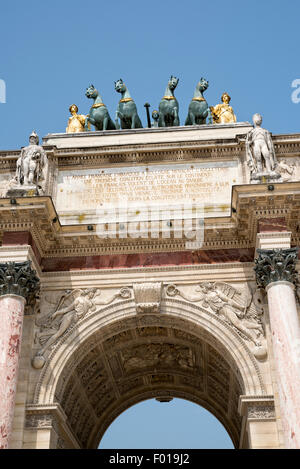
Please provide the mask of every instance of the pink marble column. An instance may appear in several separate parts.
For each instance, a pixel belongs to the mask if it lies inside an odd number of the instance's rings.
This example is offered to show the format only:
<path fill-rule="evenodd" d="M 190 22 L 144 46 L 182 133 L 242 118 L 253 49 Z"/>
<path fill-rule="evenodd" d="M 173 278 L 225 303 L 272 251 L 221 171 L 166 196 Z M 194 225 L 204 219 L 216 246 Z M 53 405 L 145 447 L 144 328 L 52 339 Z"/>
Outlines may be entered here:
<path fill-rule="evenodd" d="M 15 397 L 16 391 L 18 371 L 20 346 L 21 341 L 23 321 L 25 301 L 24 297 L 13 295 L 0 296 L 0 449 L 4 449 L 8 447 L 9 437 L 10 436 L 14 412 Z"/>
<path fill-rule="evenodd" d="M 300 323 L 297 310 L 294 284 L 297 282 L 297 274 L 295 267 L 298 257 L 298 248 L 290 249 L 259 250 L 255 269 L 258 286 L 266 289 L 267 293 L 270 325 L 275 362 L 280 409 L 286 448 L 300 448 Z"/>
<path fill-rule="evenodd" d="M 287 448 L 300 448 L 300 340 L 300 324 L 296 304 L 294 286 L 291 282 L 279 281 L 274 283 L 270 283 L 266 288 L 268 297 L 269 313 L 273 347 L 274 354 L 278 377 L 278 387 L 280 403 L 282 424 L 285 436 L 286 444 Z"/>
<path fill-rule="evenodd" d="M 39 280 L 36 275 L 35 271 L 31 269 L 31 261 L 23 262 L 9 262 L 0 264 L 0 449 L 4 449 L 8 448 L 12 427 L 18 375 L 20 349 L 25 303 L 27 302 L 32 305 L 35 300 L 35 296 L 39 286 Z"/>

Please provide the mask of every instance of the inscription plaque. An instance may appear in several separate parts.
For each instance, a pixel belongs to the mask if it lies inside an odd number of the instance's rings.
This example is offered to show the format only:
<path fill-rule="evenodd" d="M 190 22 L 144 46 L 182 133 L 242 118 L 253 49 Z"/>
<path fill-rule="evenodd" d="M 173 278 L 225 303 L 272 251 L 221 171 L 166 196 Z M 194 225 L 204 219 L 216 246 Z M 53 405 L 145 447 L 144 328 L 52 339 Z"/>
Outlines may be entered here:
<path fill-rule="evenodd" d="M 198 206 L 204 205 L 206 214 L 210 216 L 216 216 L 216 212 L 222 212 L 222 216 L 229 214 L 230 209 L 231 189 L 232 185 L 238 183 L 238 164 L 234 161 L 213 163 L 165 165 L 113 168 L 71 171 L 61 171 L 59 175 L 56 202 L 57 212 L 63 217 L 71 218 L 75 216 L 91 215 L 95 210 L 127 207 L 139 209 L 149 207 L 169 208 L 173 205 L 188 204 Z M 86 218 L 83 223 L 88 223 Z M 72 222 L 76 222 L 76 218 Z"/>

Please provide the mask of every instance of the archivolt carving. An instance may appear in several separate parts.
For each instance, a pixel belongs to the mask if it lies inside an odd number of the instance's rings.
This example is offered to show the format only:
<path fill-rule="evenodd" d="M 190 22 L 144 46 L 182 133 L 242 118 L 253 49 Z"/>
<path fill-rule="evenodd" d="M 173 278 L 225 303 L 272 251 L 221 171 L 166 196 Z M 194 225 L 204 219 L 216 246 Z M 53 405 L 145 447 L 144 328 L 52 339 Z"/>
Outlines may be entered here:
<path fill-rule="evenodd" d="M 35 343 L 42 346 L 32 361 L 33 366 L 38 369 L 43 367 L 45 362 L 44 354 L 51 346 L 80 320 L 90 312 L 96 312 L 97 306 L 111 304 L 117 297 L 126 298 L 131 297 L 131 291 L 127 288 L 123 288 L 119 291 L 111 296 L 108 300 L 102 300 L 100 297 L 101 292 L 95 288 L 83 290 L 75 289 L 70 292 L 66 292 L 61 296 L 55 309 L 52 313 L 44 315 L 36 320 L 36 324 L 39 328 L 35 336 Z"/>
<path fill-rule="evenodd" d="M 182 289 L 178 289 L 175 285 L 171 284 L 167 286 L 166 293 L 168 297 L 180 296 L 190 302 L 200 302 L 201 306 L 209 310 L 215 314 L 236 330 L 237 333 L 245 340 L 251 343 L 253 353 L 256 357 L 261 359 L 266 357 L 266 352 L 265 335 L 261 318 L 261 310 L 257 310 L 254 305 L 253 297 L 253 293 L 247 283 L 243 292 L 238 290 L 230 285 L 222 282 L 201 282 L 195 289 L 196 294 L 190 295 L 186 294 Z"/>

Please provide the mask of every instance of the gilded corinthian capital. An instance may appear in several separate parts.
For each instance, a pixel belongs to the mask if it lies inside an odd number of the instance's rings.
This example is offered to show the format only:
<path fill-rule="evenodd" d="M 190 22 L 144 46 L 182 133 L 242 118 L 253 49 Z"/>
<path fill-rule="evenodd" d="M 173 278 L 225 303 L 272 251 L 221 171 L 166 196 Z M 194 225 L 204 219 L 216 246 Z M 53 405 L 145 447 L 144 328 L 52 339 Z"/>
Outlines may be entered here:
<path fill-rule="evenodd" d="M 296 284 L 297 278 L 296 263 L 298 259 L 298 252 L 299 248 L 267 250 L 257 249 L 258 256 L 255 260 L 255 265 L 254 269 L 256 274 L 256 279 L 258 287 L 264 288 L 269 284 L 273 282 L 285 281 Z"/>
<path fill-rule="evenodd" d="M 12 294 L 24 297 L 29 304 L 33 298 L 34 298 L 39 288 L 39 283 L 40 283 L 35 271 L 31 267 L 31 261 L 27 261 L 23 262 L 16 262 L 0 263 L 0 296 Z"/>

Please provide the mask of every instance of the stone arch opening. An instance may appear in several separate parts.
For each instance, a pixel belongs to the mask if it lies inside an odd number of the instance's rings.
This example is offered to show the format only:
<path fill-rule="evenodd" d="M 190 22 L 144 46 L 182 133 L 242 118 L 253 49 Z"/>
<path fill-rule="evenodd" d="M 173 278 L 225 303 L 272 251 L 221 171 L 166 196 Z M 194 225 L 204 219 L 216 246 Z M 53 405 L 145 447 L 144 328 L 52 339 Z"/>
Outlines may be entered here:
<path fill-rule="evenodd" d="M 222 424 L 212 413 L 192 401 L 176 397 L 170 400 L 161 398 L 144 400 L 130 407 L 120 414 L 107 428 L 100 441 L 98 448 L 102 449 L 119 448 L 123 449 L 130 448 L 172 448 L 229 449 L 234 447 L 230 436 Z"/>
<path fill-rule="evenodd" d="M 102 310 L 100 315 L 96 311 L 77 325 L 76 333 L 80 340 L 72 341 L 72 329 L 54 348 L 42 373 L 36 392 L 36 404 L 58 403 L 78 446 L 82 448 L 97 448 L 103 434 L 114 419 L 129 407 L 145 399 L 178 397 L 197 403 L 212 413 L 223 425 L 232 439 L 234 446 L 238 448 L 242 427 L 242 419 L 238 411 L 239 397 L 244 394 L 263 394 L 263 386 L 253 358 L 243 341 L 231 328 L 202 308 L 177 300 L 165 300 L 160 314 L 137 314 L 133 302 L 128 300 Z"/>

